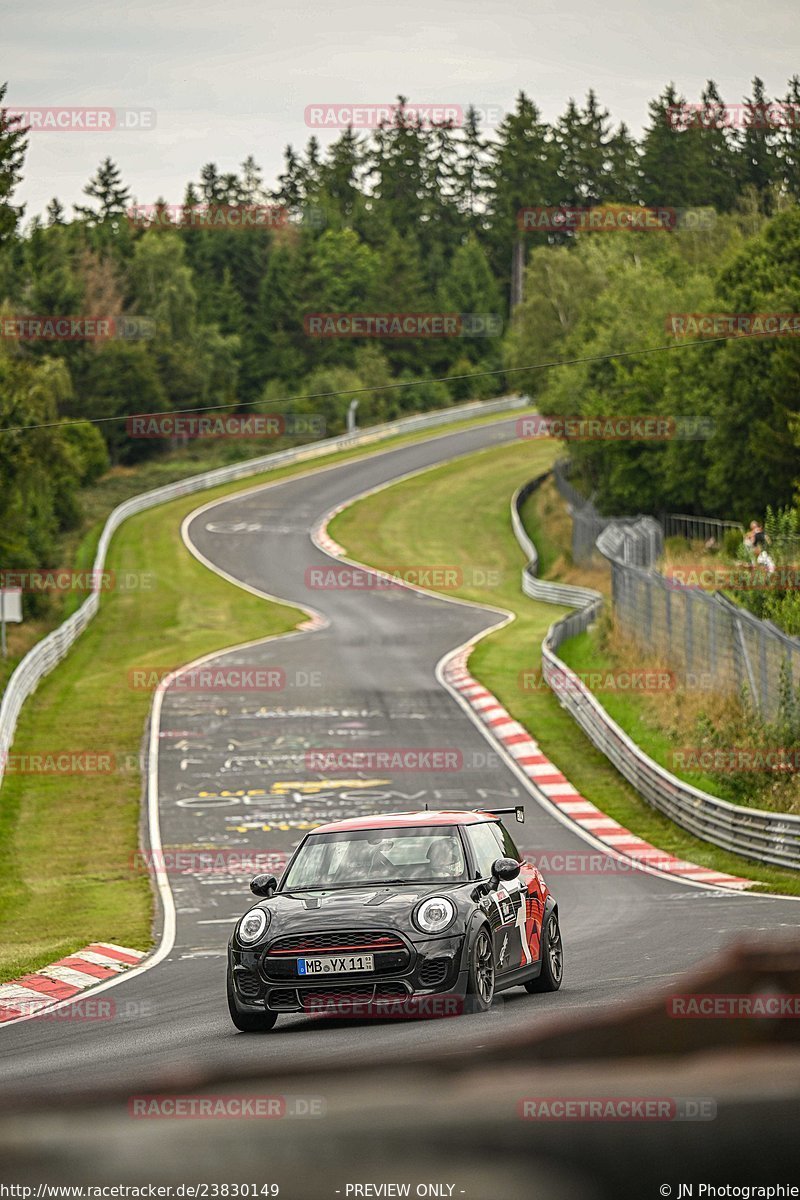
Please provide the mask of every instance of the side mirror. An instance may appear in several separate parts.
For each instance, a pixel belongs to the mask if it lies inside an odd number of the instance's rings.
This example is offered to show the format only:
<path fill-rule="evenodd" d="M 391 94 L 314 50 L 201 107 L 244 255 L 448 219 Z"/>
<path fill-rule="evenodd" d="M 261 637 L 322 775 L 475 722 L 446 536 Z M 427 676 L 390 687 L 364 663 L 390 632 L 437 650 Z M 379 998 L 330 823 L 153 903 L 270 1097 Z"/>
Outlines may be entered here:
<path fill-rule="evenodd" d="M 277 879 L 271 875 L 261 874 L 256 876 L 251 880 L 250 889 L 253 894 L 260 897 L 268 897 L 272 896 L 277 888 Z"/>
<path fill-rule="evenodd" d="M 492 868 L 492 882 L 507 881 L 513 880 L 519 876 L 521 868 L 521 864 L 517 861 L 511 858 L 501 857 L 494 861 Z"/>

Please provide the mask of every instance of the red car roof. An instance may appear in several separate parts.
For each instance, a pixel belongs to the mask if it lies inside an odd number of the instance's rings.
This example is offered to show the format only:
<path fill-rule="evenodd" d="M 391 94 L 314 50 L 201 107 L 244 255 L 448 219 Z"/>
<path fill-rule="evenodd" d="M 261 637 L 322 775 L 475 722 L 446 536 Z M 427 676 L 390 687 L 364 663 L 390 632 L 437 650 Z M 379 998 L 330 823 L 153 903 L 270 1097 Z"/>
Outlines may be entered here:
<path fill-rule="evenodd" d="M 323 825 L 312 831 L 314 833 L 328 833 L 354 830 L 451 825 L 474 824 L 494 819 L 489 812 L 476 812 L 468 810 L 440 811 L 423 810 L 418 812 L 387 813 L 366 817 L 356 817 Z"/>

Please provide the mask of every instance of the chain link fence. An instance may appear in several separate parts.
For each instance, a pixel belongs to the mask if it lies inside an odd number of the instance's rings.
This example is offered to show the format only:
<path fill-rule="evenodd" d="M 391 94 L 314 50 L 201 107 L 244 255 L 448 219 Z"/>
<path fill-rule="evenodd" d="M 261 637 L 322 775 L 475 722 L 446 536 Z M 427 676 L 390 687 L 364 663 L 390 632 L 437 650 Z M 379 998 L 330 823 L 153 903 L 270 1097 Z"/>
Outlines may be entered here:
<path fill-rule="evenodd" d="M 567 466 L 560 462 L 553 471 L 557 488 L 569 507 L 573 523 L 573 561 L 586 564 L 596 548 L 610 563 L 614 615 L 621 629 L 644 649 L 663 657 L 669 664 L 722 693 L 747 694 L 764 721 L 776 720 L 785 683 L 800 690 L 800 639 L 788 635 L 771 622 L 757 618 L 719 592 L 711 592 L 665 578 L 655 568 L 663 550 L 664 528 L 652 516 L 620 519 L 600 517 L 591 500 L 581 496 L 567 478 Z M 673 516 L 672 521 L 695 521 L 699 536 L 723 535 L 726 528 L 742 529 L 732 522 Z M 686 524 L 682 531 L 688 537 L 693 528 Z"/>
<path fill-rule="evenodd" d="M 561 461 L 554 465 L 553 474 L 559 492 L 568 505 L 572 521 L 572 560 L 579 565 L 590 565 L 595 560 L 598 538 L 605 534 L 615 557 L 621 557 L 624 562 L 642 566 L 649 566 L 658 560 L 663 550 L 664 539 L 662 526 L 654 518 L 641 515 L 631 518 L 604 517 L 597 510 L 592 500 L 578 492 L 569 479 L 569 467 L 567 462 Z"/>
<path fill-rule="evenodd" d="M 760 619 L 728 600 L 724 595 L 678 585 L 654 571 L 643 570 L 610 558 L 614 615 L 621 628 L 639 644 L 662 656 L 691 677 L 704 679 L 706 685 L 721 692 L 747 694 L 764 720 L 773 721 L 778 717 L 782 689 L 790 680 L 794 688 L 800 688 L 800 640 L 789 636 L 772 623 Z"/>
<path fill-rule="evenodd" d="M 763 863 L 800 870 L 800 816 L 734 805 L 681 780 L 648 756 L 609 715 L 583 681 L 557 654 L 564 642 L 590 628 L 602 611 L 603 597 L 593 590 L 537 580 L 538 554 L 519 516 L 522 503 L 547 477 L 543 474 L 518 490 L 511 501 L 511 519 L 515 535 L 528 560 L 522 572 L 522 589 L 529 597 L 579 609 L 553 622 L 542 643 L 542 671 L 546 682 L 580 728 L 648 804 L 691 833 L 722 848 Z M 611 565 L 614 606 L 620 620 L 627 622 L 634 637 L 649 647 L 660 635 L 670 639 L 677 654 L 691 647 L 694 664 L 725 663 L 723 678 L 744 679 L 754 696 L 757 686 L 770 686 L 770 655 L 759 659 L 753 639 L 762 637 L 765 624 L 718 596 L 677 590 L 656 572 L 611 557 L 618 545 L 614 526 L 609 524 L 600 538 L 600 548 Z M 707 624 L 701 627 L 695 606 L 700 604 L 707 617 Z"/>

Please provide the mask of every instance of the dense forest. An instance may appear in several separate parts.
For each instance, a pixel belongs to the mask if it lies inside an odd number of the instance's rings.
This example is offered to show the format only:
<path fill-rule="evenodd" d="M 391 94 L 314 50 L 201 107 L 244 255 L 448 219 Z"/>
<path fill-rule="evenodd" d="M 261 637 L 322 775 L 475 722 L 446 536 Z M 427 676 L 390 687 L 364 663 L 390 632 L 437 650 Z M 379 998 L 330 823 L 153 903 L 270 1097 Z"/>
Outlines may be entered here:
<path fill-rule="evenodd" d="M 253 156 L 230 173 L 209 162 L 186 187 L 182 213 L 273 206 L 286 218 L 261 227 L 205 226 L 175 214 L 174 198 L 133 196 L 119 165 L 105 158 L 70 215 L 55 196 L 42 217 L 28 216 L 14 199 L 25 170 L 26 130 L 0 106 L 0 320 L 28 315 L 126 317 L 142 335 L 65 341 L 0 336 L 0 565 L 14 567 L 50 563 L 57 534 L 78 521 L 81 489 L 115 463 L 129 464 L 169 450 L 169 442 L 128 437 L 124 415 L 225 407 L 226 412 L 308 411 L 324 418 L 329 434 L 341 431 L 350 398 L 359 397 L 361 424 L 513 390 L 527 390 L 543 412 L 567 414 L 665 414 L 707 418 L 708 438 L 654 444 L 577 442 L 569 447 L 579 472 L 607 511 L 704 511 L 743 519 L 791 501 L 798 474 L 798 339 L 744 339 L 687 344 L 664 333 L 670 312 L 800 312 L 800 77 L 792 79 L 777 114 L 758 79 L 753 81 L 748 122 L 726 121 L 717 87 L 709 81 L 690 121 L 675 122 L 670 114 L 685 101 L 670 85 L 653 101 L 642 137 L 615 123 L 593 92 L 550 124 L 524 92 L 496 129 L 484 130 L 476 110 L 468 110 L 462 125 L 425 126 L 400 105 L 394 122 L 361 136 L 347 129 L 324 152 L 313 135 L 301 152 L 290 146 L 271 186 Z M 500 335 L 402 339 L 309 337 L 304 318 L 316 312 L 497 314 Z M 704 221 L 647 233 L 521 230 L 520 210 L 534 206 L 596 206 L 602 204 L 702 209 Z M 145 220 L 135 206 L 148 202 L 155 216 Z M 240 442 L 230 455 L 254 453 Z M 527 370 L 553 361 L 572 365 Z"/>

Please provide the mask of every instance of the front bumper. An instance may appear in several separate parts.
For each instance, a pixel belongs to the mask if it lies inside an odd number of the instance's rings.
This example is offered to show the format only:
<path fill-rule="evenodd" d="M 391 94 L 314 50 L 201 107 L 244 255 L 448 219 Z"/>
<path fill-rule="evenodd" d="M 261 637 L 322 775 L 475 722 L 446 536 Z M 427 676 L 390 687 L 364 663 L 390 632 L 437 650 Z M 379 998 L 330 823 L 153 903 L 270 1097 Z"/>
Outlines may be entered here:
<path fill-rule="evenodd" d="M 229 963 L 237 1004 L 242 1010 L 292 1013 L 307 1012 L 316 1015 L 390 1015 L 394 1009 L 400 1015 L 426 1015 L 426 1009 L 431 1009 L 430 1015 L 451 1015 L 447 1012 L 437 1013 L 432 997 L 464 997 L 467 975 L 464 959 L 464 933 L 449 937 L 414 940 L 404 937 L 407 954 L 376 955 L 376 970 L 372 972 L 344 973 L 326 977 L 324 982 L 297 974 L 296 959 L 277 962 L 262 948 L 244 950 L 232 945 L 229 949 Z"/>

